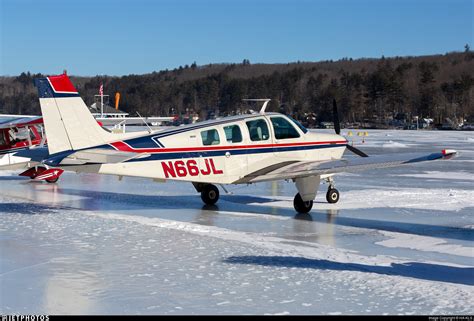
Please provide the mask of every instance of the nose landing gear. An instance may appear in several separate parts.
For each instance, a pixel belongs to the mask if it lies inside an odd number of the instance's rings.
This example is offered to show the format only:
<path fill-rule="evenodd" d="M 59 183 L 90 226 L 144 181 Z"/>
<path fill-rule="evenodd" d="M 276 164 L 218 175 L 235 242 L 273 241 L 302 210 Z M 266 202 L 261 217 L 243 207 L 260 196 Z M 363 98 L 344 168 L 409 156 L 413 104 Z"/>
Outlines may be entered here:
<path fill-rule="evenodd" d="M 329 187 L 327 192 L 326 195 L 326 199 L 328 203 L 337 203 L 339 199 L 339 192 L 337 189 Z"/>
<path fill-rule="evenodd" d="M 326 182 L 329 184 L 328 189 L 326 194 L 326 198 L 327 202 L 333 204 L 333 203 L 337 203 L 339 200 L 339 192 L 334 186 L 334 181 L 332 177 L 331 176 L 326 178 Z"/>

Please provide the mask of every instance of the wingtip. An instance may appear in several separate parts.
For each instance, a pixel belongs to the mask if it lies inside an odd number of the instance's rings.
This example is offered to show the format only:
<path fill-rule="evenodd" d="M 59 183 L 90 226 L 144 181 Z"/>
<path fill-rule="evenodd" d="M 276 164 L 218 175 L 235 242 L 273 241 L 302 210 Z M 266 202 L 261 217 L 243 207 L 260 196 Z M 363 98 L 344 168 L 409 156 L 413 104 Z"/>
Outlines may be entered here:
<path fill-rule="evenodd" d="M 443 158 L 448 159 L 453 157 L 457 155 L 457 151 L 452 149 L 443 149 L 441 152 L 443 156 Z"/>

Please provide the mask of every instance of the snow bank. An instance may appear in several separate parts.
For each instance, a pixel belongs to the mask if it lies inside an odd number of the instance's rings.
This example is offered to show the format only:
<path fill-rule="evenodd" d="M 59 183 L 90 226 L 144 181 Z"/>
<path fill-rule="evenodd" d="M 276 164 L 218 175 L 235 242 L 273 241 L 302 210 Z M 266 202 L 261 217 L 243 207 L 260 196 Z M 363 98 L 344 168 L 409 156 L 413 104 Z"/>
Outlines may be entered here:
<path fill-rule="evenodd" d="M 469 247 L 453 244 L 448 244 L 445 240 L 438 238 L 422 236 L 417 235 L 384 231 L 379 231 L 382 235 L 389 237 L 389 239 L 374 243 L 383 246 L 393 248 L 405 248 L 422 251 L 433 252 L 469 257 L 474 257 L 474 247 Z"/>

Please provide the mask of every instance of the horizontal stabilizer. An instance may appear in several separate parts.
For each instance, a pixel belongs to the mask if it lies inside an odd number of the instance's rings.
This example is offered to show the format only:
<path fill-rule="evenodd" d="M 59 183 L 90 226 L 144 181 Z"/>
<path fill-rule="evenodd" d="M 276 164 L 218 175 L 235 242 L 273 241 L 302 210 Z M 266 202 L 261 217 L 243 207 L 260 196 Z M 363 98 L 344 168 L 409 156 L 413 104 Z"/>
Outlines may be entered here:
<path fill-rule="evenodd" d="M 248 175 L 234 183 L 247 183 L 287 179 L 294 179 L 302 177 L 324 175 L 328 175 L 345 172 L 356 172 L 373 169 L 394 167 L 421 162 L 445 159 L 449 159 L 458 153 L 454 150 L 443 150 L 442 152 L 429 154 L 415 153 L 398 154 L 374 156 L 361 158 L 335 160 L 331 161 L 321 161 L 299 162 L 284 166 L 274 170 L 264 171 L 260 171 Z"/>
<path fill-rule="evenodd" d="M 145 158 L 149 156 L 149 154 L 141 153 L 126 152 L 96 148 L 94 149 L 89 149 L 75 152 L 61 159 L 57 165 L 73 165 L 96 164 L 111 164 L 124 162 L 132 159 L 139 158 Z"/>

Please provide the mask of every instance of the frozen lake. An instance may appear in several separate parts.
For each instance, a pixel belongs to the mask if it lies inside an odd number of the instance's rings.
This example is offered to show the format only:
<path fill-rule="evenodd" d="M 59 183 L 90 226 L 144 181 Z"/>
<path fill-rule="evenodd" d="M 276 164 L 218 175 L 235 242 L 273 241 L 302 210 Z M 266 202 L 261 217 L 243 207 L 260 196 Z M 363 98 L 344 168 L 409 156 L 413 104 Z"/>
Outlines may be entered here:
<path fill-rule="evenodd" d="M 222 192 L 217 206 L 204 206 L 191 184 L 170 182 L 163 184 L 144 179 L 82 174 L 65 173 L 57 184 L 49 184 L 18 177 L 16 172 L 0 172 L 0 314 L 259 314 L 474 314 L 474 133 L 441 131 L 368 131 L 368 137 L 351 136 L 355 145 L 370 155 L 419 151 L 433 152 L 446 148 L 455 149 L 461 154 L 454 160 L 335 176 L 336 185 L 342 195 L 338 204 L 328 204 L 325 200 L 326 185 L 322 183 L 311 214 L 295 214 L 292 203 L 296 190 L 293 183 L 283 182 L 228 186 L 229 194 Z"/>

